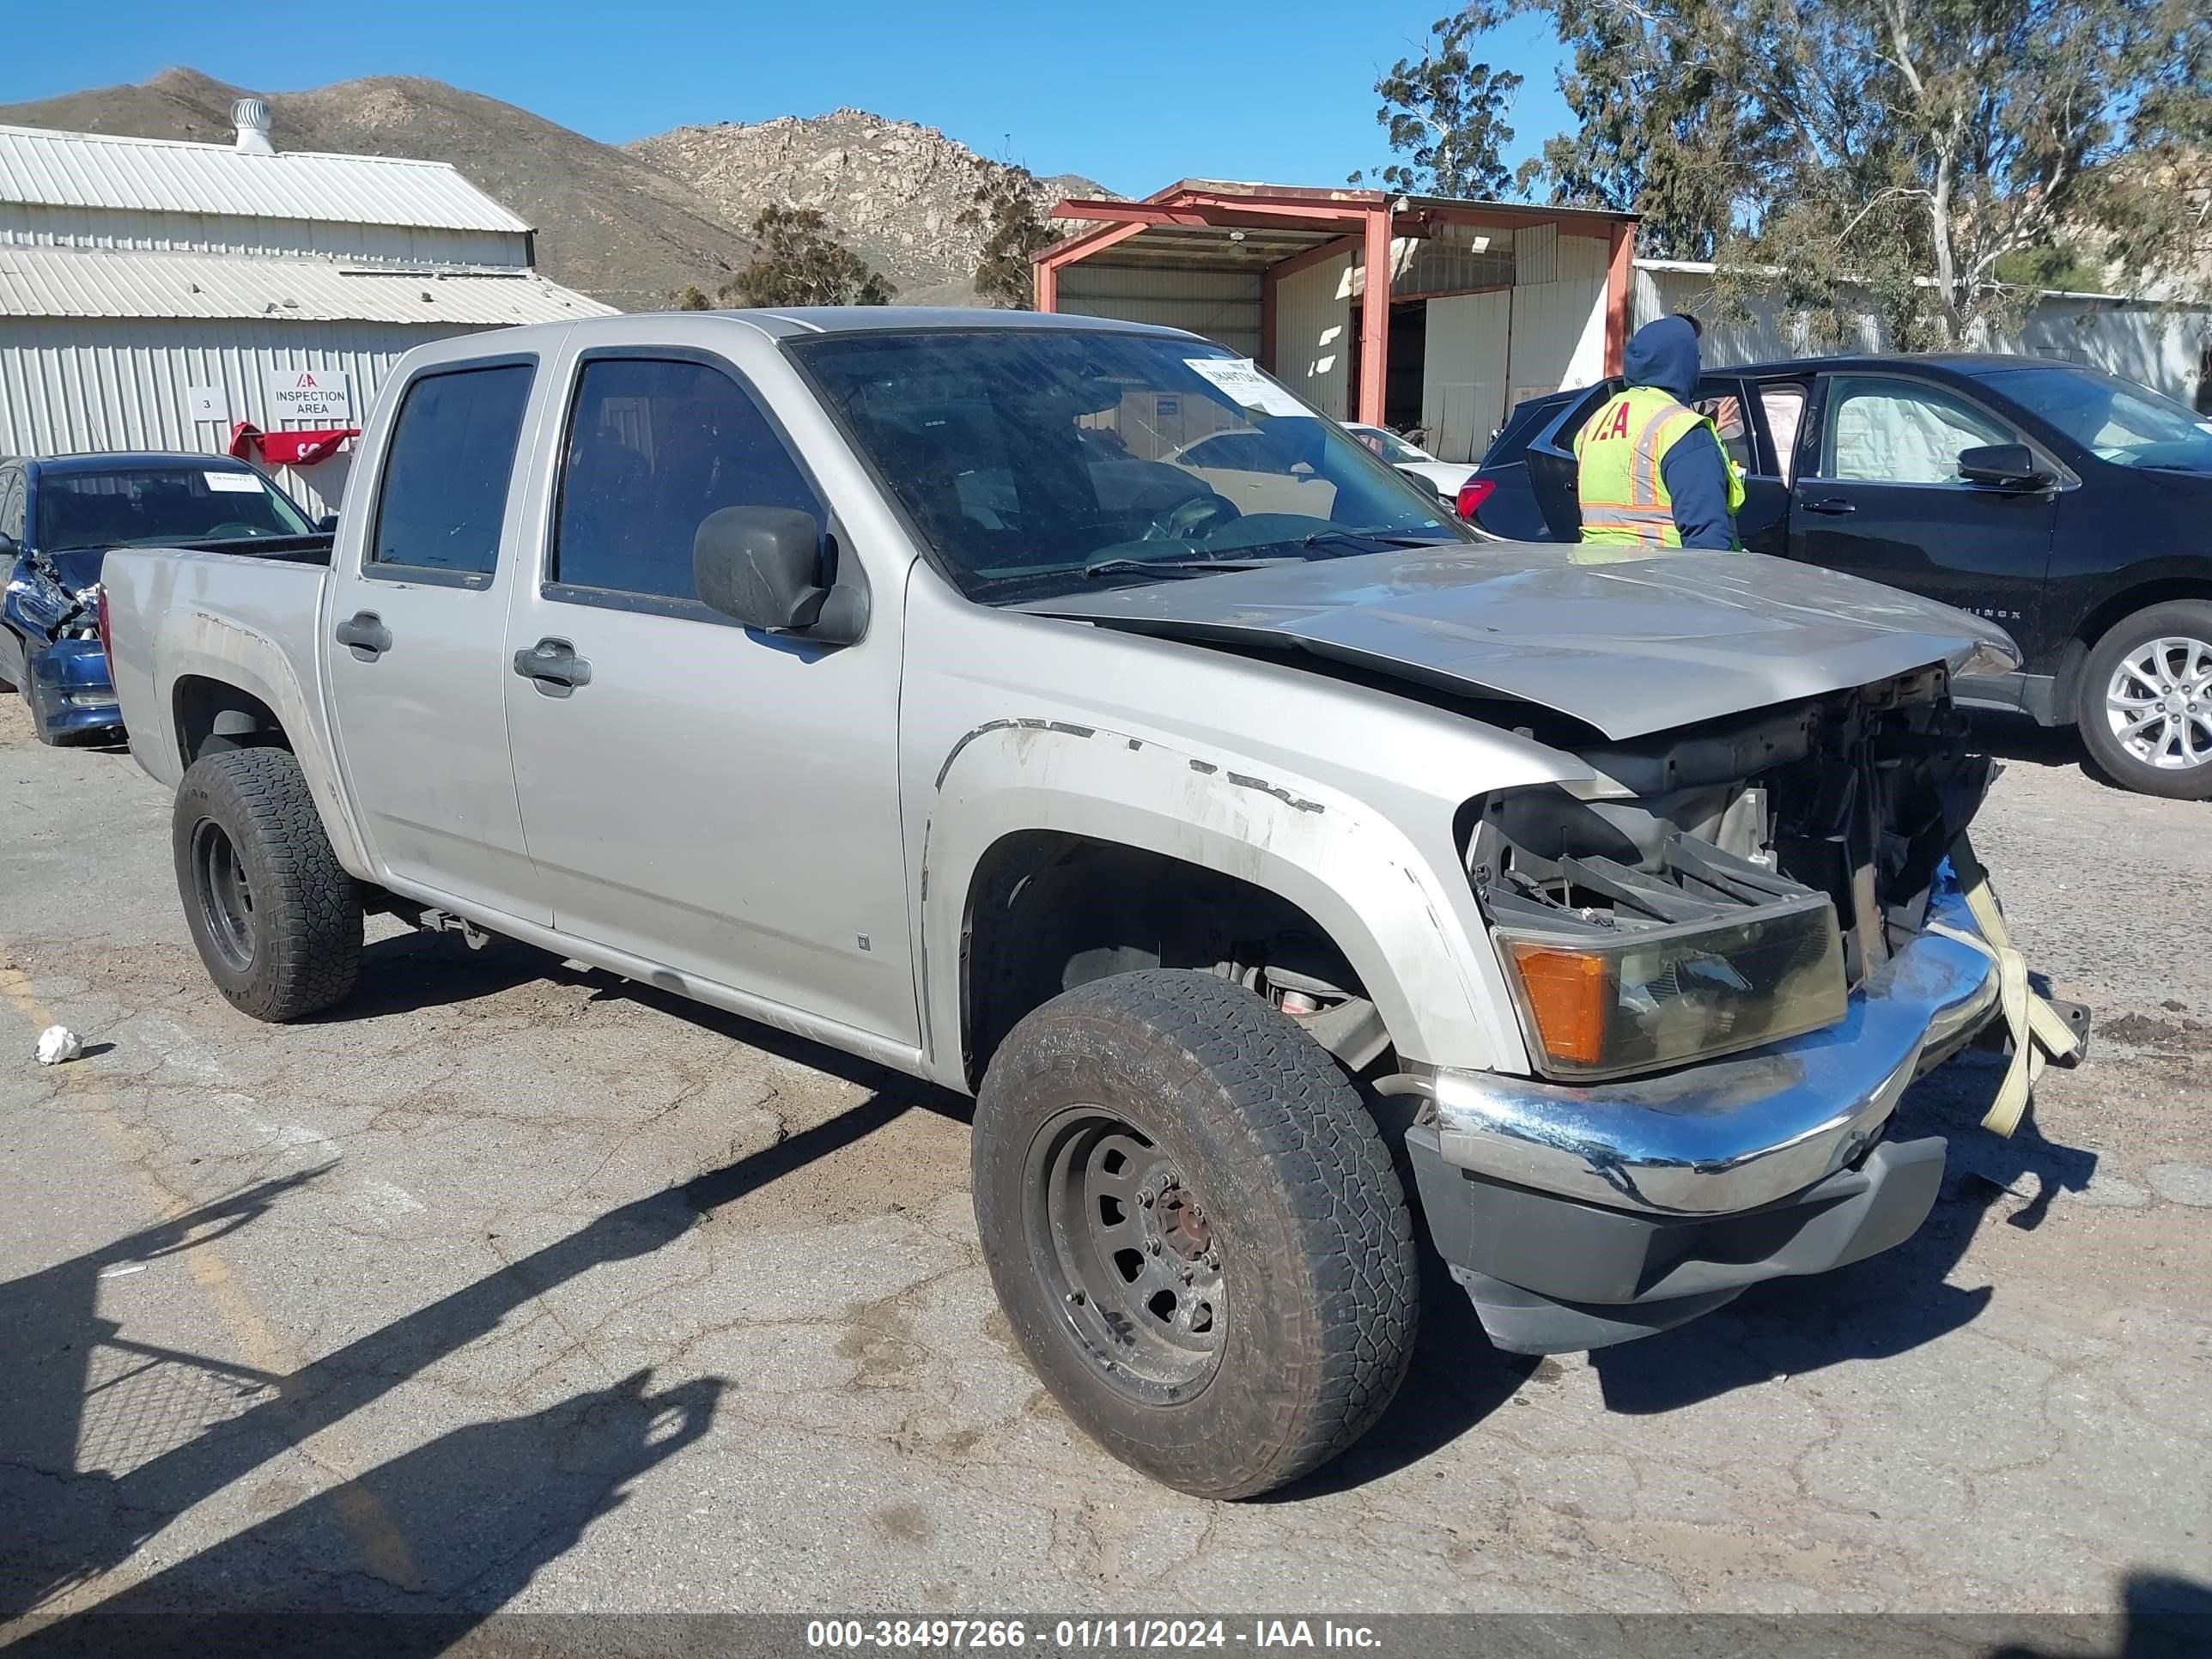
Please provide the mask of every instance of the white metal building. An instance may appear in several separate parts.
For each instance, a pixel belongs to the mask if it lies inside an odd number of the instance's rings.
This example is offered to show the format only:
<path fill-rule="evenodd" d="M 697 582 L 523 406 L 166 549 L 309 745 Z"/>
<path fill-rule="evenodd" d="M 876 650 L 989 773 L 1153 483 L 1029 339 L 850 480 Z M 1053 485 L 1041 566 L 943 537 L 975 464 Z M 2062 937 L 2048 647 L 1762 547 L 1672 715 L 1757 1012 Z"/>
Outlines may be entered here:
<path fill-rule="evenodd" d="M 2041 295 L 2018 329 L 1990 343 L 1990 349 L 2062 358 L 2135 380 L 2201 410 L 2212 410 L 2212 307 L 2055 290 Z M 1702 356 L 1709 366 L 1769 362 L 1807 355 L 1813 348 L 1802 319 L 1785 316 L 1771 301 L 1754 305 L 1748 320 L 1735 323 L 1717 315 L 1710 263 L 1637 259 L 1633 283 L 1633 319 L 1636 326 L 1673 312 L 1692 312 L 1705 323 Z M 1858 336 L 1840 349 L 1877 353 L 1889 349 L 1877 320 L 1870 313 L 1861 319 Z"/>
<path fill-rule="evenodd" d="M 270 139 L 266 106 L 251 99 L 238 105 L 235 147 L 0 126 L 0 453 L 42 455 L 130 448 L 223 453 L 240 422 L 265 432 L 359 427 L 394 360 L 416 343 L 500 326 L 607 313 L 611 309 L 536 273 L 531 228 L 442 162 L 276 151 Z M 311 511 L 335 510 L 349 464 L 349 444 L 320 464 L 277 474 Z M 303 407 L 285 391 L 311 374 L 320 398 Z"/>

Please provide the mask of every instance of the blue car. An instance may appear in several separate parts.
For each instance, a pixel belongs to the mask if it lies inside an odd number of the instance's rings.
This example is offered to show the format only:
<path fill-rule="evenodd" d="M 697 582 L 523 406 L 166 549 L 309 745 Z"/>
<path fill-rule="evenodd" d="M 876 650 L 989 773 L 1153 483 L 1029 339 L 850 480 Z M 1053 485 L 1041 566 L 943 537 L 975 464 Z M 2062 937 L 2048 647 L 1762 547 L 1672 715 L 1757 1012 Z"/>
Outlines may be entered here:
<path fill-rule="evenodd" d="M 46 459 L 0 459 L 0 690 L 15 687 L 29 706 L 36 735 L 46 744 L 116 741 L 122 734 L 121 719 L 98 628 L 97 586 L 106 551 L 126 545 L 183 546 L 280 556 L 326 546 L 329 539 L 298 506 L 255 469 L 234 459 L 185 454 L 119 453 Z"/>

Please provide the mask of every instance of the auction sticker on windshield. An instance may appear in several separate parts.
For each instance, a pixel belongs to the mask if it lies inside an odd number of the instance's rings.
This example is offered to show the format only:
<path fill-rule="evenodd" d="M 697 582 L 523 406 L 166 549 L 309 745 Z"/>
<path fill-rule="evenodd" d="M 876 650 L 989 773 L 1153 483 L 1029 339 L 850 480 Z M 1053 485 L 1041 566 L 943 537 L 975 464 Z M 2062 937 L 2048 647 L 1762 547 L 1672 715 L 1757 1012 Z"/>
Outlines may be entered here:
<path fill-rule="evenodd" d="M 210 471 L 204 474 L 208 488 L 212 491 L 228 493 L 259 493 L 261 487 L 259 480 L 252 474 Z"/>
<path fill-rule="evenodd" d="M 1188 366 L 1245 407 L 1277 416 L 1310 416 L 1312 411 L 1266 377 L 1249 359 L 1202 358 L 1184 360 Z"/>

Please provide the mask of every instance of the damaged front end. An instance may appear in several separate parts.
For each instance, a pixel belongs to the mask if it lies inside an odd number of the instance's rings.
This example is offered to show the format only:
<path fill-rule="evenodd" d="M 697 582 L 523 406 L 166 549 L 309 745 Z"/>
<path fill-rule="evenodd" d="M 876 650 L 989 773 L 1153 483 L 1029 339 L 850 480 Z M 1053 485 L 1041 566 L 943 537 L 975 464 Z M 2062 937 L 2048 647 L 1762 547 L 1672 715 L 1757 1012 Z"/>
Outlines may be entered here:
<path fill-rule="evenodd" d="M 121 716 L 98 623 L 98 582 L 35 553 L 17 557 L 0 599 L 0 621 L 22 641 L 25 678 L 21 690 L 31 710 L 35 732 L 46 743 L 110 740 L 121 731 Z"/>
<path fill-rule="evenodd" d="M 1821 1272 L 1902 1242 L 1932 1206 L 1943 1167 L 1944 1141 L 1888 1138 L 1903 1091 L 1998 1018 L 2005 975 L 1948 858 L 1983 801 L 1993 773 L 1949 702 L 1944 670 L 1932 667 L 1853 690 L 1625 742 L 1539 732 L 1590 763 L 1595 782 L 1492 794 L 1468 803 L 1462 820 L 1468 869 L 1517 1010 L 1535 1077 L 1428 1070 L 1387 1080 L 1384 1089 L 1425 1097 L 1407 1141 L 1432 1236 L 1500 1346 L 1528 1353 L 1595 1347 L 1681 1323 L 1768 1278 Z"/>

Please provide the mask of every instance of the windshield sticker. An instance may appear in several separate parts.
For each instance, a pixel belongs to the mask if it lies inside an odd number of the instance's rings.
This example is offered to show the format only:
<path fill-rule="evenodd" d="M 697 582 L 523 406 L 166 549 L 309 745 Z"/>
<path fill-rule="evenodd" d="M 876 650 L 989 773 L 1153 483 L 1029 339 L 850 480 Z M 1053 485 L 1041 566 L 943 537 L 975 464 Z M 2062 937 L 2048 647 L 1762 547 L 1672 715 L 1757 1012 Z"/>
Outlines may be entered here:
<path fill-rule="evenodd" d="M 258 478 L 249 473 L 210 471 L 203 474 L 210 491 L 228 493 L 258 493 L 261 486 Z"/>
<path fill-rule="evenodd" d="M 1312 412 L 1285 391 L 1265 377 L 1250 359 L 1186 358 L 1186 365 L 1245 407 L 1271 415 L 1311 417 Z"/>

